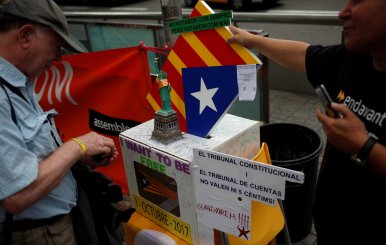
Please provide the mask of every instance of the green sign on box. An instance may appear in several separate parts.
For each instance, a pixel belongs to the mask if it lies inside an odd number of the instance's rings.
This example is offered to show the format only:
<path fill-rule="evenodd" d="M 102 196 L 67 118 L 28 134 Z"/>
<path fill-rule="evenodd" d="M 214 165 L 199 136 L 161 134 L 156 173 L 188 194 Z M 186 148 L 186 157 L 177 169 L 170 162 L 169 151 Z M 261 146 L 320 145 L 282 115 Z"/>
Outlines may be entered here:
<path fill-rule="evenodd" d="M 172 34 L 182 33 L 187 32 L 191 32 L 211 29 L 225 26 L 229 26 L 231 23 L 231 19 L 233 16 L 233 11 L 229 10 L 230 11 L 224 11 L 219 13 L 207 15 L 202 16 L 193 18 L 187 18 L 180 20 L 176 20 L 169 23 L 169 27 L 170 27 Z"/>

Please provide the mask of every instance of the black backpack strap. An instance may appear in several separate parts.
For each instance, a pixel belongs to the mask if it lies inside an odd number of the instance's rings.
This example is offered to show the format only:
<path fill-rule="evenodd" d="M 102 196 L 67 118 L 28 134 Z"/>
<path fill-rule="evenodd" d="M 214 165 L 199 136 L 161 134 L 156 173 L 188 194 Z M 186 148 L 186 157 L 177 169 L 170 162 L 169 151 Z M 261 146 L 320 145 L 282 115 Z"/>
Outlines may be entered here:
<path fill-rule="evenodd" d="M 1 79 L 0 80 L 0 84 L 5 92 L 10 103 L 11 110 L 11 114 L 13 122 L 16 124 L 16 117 L 14 109 L 11 101 L 9 95 L 6 90 Z"/>
<path fill-rule="evenodd" d="M 6 219 L 4 223 L 3 229 L 4 239 L 4 244 L 7 245 L 11 245 L 12 243 L 13 221 L 13 214 L 6 212 Z"/>
<path fill-rule="evenodd" d="M 22 98 L 28 103 L 28 102 L 22 93 L 16 88 L 7 83 L 4 79 L 0 77 L 0 84 L 3 89 L 5 92 L 9 101 L 11 109 L 11 114 L 13 122 L 16 124 L 16 116 L 14 108 L 7 91 L 5 88 L 5 86 L 10 90 L 21 97 Z M 3 232 L 4 236 L 4 241 L 5 245 L 8 245 L 12 244 L 12 233 L 13 227 L 12 229 L 13 223 L 13 214 L 6 212 L 6 218 L 4 224 Z"/>
<path fill-rule="evenodd" d="M 27 99 L 21 92 L 19 89 L 13 86 L 6 81 L 2 78 L 0 76 L 0 80 L 2 84 L 1 86 L 4 88 L 4 85 L 11 91 L 15 94 L 22 98 L 22 99 L 28 103 L 29 103 Z M 8 93 L 7 94 L 8 96 Z"/>
<path fill-rule="evenodd" d="M 21 92 L 20 90 L 19 90 L 15 87 L 11 85 L 2 78 L 0 76 L 0 84 L 3 89 L 5 92 L 9 101 L 11 109 L 11 114 L 13 122 L 16 124 L 16 116 L 14 108 L 9 95 L 6 89 L 4 88 L 6 87 L 11 91 L 16 94 L 28 103 L 29 103 L 27 99 L 25 97 Z"/>

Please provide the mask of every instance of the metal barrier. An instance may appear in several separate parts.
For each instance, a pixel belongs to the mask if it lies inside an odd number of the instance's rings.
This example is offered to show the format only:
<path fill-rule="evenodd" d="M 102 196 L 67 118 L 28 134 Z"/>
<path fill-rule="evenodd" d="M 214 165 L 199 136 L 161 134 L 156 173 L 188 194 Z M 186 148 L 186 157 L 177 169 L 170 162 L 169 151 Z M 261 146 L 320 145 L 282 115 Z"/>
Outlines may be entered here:
<path fill-rule="evenodd" d="M 276 23 L 293 24 L 331 25 L 339 25 L 341 24 L 338 18 L 338 11 L 291 11 L 275 11 L 253 12 L 234 12 L 233 19 L 234 22 Z M 153 20 L 158 22 L 156 23 L 161 23 L 163 18 L 162 13 L 158 11 L 148 12 L 137 12 L 115 11 L 108 12 L 104 11 L 65 11 L 65 14 L 70 22 L 75 19 L 79 20 L 80 19 L 86 20 L 87 19 L 97 19 L 107 21 L 115 20 L 119 19 L 124 20 Z M 191 12 L 183 11 L 183 17 L 187 17 Z"/>

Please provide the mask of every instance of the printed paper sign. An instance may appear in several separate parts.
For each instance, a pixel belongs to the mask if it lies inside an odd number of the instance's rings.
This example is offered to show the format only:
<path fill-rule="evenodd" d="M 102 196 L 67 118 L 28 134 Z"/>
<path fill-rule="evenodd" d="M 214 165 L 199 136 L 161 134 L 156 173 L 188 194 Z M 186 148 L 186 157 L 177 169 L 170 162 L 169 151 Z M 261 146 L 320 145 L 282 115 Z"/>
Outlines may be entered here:
<path fill-rule="evenodd" d="M 257 82 L 257 67 L 260 68 L 260 66 L 254 65 L 238 65 L 237 68 L 237 77 L 239 96 L 239 100 L 244 101 L 252 101 L 255 99 L 257 87 L 256 80 Z"/>
<path fill-rule="evenodd" d="M 242 235 L 246 230 L 250 230 L 251 205 L 251 201 L 255 200 L 274 207 L 277 203 L 277 199 L 284 199 L 285 195 L 285 181 L 300 183 L 304 183 L 304 174 L 299 172 L 233 156 L 217 152 L 194 148 L 193 152 L 194 174 L 196 190 L 197 209 L 197 213 L 199 221 L 211 227 L 230 234 L 249 240 L 249 234 Z"/>

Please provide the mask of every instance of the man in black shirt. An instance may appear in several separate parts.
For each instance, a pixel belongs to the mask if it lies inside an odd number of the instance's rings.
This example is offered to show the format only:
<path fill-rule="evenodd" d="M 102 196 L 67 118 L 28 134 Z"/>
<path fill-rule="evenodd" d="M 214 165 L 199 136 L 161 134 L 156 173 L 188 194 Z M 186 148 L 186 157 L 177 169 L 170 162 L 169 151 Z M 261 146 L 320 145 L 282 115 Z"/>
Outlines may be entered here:
<path fill-rule="evenodd" d="M 324 84 L 335 103 L 331 104 L 332 109 L 341 114 L 340 118 L 333 118 L 318 110 L 316 114 L 323 127 L 327 137 L 327 143 L 323 161 L 319 174 L 314 209 L 314 222 L 317 233 L 318 245 L 327 244 L 386 244 L 386 237 L 383 233 L 386 229 L 386 97 L 384 93 L 386 81 L 386 0 L 350 0 L 339 14 L 344 30 L 344 44 L 324 47 L 296 41 L 268 38 L 250 34 L 244 30 L 231 26 L 231 30 L 234 35 L 228 40 L 252 48 L 256 48 L 263 54 L 286 68 L 306 74 L 313 87 Z"/>

